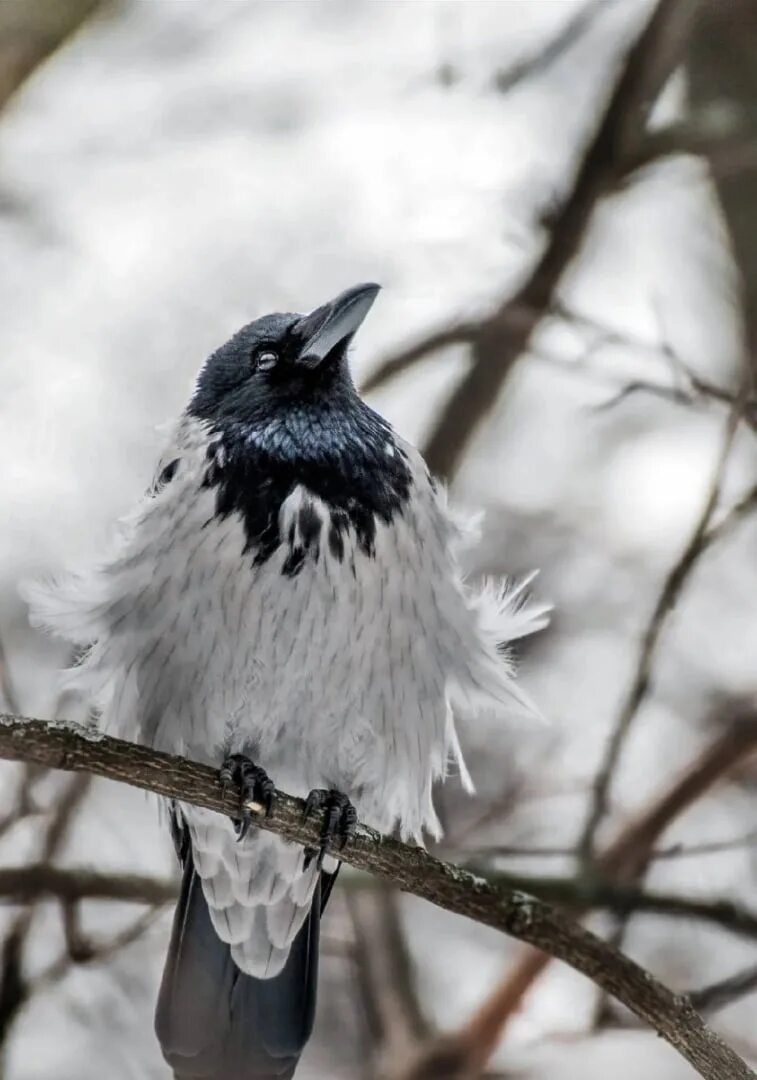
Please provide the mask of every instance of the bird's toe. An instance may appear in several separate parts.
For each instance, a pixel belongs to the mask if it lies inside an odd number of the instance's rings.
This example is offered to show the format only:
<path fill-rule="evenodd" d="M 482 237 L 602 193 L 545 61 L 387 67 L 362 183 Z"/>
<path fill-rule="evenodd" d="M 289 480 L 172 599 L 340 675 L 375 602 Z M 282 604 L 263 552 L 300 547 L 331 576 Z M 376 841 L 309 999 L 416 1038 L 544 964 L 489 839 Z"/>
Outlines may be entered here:
<path fill-rule="evenodd" d="M 272 808 L 275 791 L 275 785 L 264 769 L 244 754 L 237 753 L 229 755 L 223 762 L 218 774 L 224 789 L 234 782 L 240 789 L 240 818 L 234 821 L 238 840 L 242 840 L 249 830 L 253 813 L 269 815 Z"/>
<path fill-rule="evenodd" d="M 347 796 L 336 789 L 314 789 L 309 794 L 306 800 L 304 815 L 306 819 L 317 811 L 325 811 L 318 852 L 309 851 L 307 861 L 309 862 L 317 852 L 319 867 L 322 863 L 325 855 L 340 850 L 355 836 L 358 822 L 357 811 Z"/>

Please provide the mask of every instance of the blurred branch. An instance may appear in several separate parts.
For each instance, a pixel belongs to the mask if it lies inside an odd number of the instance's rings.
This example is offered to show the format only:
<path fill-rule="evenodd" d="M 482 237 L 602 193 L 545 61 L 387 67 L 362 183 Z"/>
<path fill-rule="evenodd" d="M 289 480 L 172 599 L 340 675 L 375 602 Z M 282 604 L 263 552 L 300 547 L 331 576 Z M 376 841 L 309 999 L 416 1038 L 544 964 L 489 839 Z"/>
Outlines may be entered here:
<path fill-rule="evenodd" d="M 751 830 L 738 836 L 727 839 L 689 844 L 676 843 L 669 846 L 651 851 L 648 856 L 649 862 L 695 858 L 729 852 L 757 845 L 757 830 Z M 456 852 L 452 849 L 450 854 L 457 854 L 459 859 L 463 859 L 463 865 L 468 866 L 467 860 L 478 861 L 489 858 L 537 858 L 541 859 L 558 858 L 565 859 L 575 856 L 575 848 L 571 846 L 533 846 L 513 844 L 500 844 L 468 849 Z"/>
<path fill-rule="evenodd" d="M 557 319 L 586 337 L 586 347 L 581 359 L 562 358 L 531 346 L 530 353 L 534 358 L 559 366 L 563 371 L 573 371 L 586 374 L 618 388 L 604 401 L 591 407 L 594 412 L 611 410 L 636 393 L 647 393 L 684 406 L 713 402 L 733 408 L 739 397 L 739 390 L 721 386 L 699 376 L 677 353 L 661 328 L 660 338 L 657 342 L 639 338 L 565 306 L 562 302 L 556 300 L 544 317 Z M 602 350 L 614 346 L 630 349 L 668 363 L 675 381 L 671 384 L 640 379 L 623 382 L 623 376 L 615 373 L 605 365 L 600 368 L 589 368 L 587 361 Z M 743 397 L 741 418 L 757 433 L 757 397 L 751 392 Z"/>
<path fill-rule="evenodd" d="M 502 1032 L 502 1015 L 509 1016 L 517 1006 L 532 976 L 525 964 L 519 971 L 520 979 L 501 982 L 474 1012 L 461 1028 L 453 1032 L 443 1033 L 420 1049 L 417 1055 L 394 1080 L 436 1080 L 442 1076 L 447 1080 L 474 1080 L 479 1077 L 498 1045 Z M 533 961 L 540 960 L 542 953 L 530 949 L 528 955 Z"/>
<path fill-rule="evenodd" d="M 98 9 L 102 0 L 5 0 L 0 5 L 0 109 L 33 71 Z"/>
<path fill-rule="evenodd" d="M 689 992 L 687 996 L 694 1007 L 699 1011 L 709 1013 L 724 1008 L 740 998 L 757 990 L 757 965 L 752 965 L 724 979 L 701 988 Z"/>
<path fill-rule="evenodd" d="M 588 225 L 598 203 L 617 186 L 618 178 L 623 172 L 622 163 L 632 157 L 645 133 L 650 111 L 665 81 L 676 66 L 698 7 L 697 0 L 660 0 L 652 16 L 630 51 L 594 136 L 585 151 L 571 189 L 556 212 L 550 215 L 550 233 L 547 245 L 528 278 L 515 295 L 504 300 L 492 314 L 473 326 L 466 324 L 463 335 L 459 323 L 438 329 L 400 356 L 389 359 L 375 372 L 367 385 L 374 388 L 443 344 L 468 340 L 472 355 L 471 365 L 436 422 L 423 453 L 432 471 L 448 478 L 453 475 L 476 428 L 494 406 L 509 373 L 526 348 L 537 325 L 553 304 L 561 277 L 580 249 Z"/>
<path fill-rule="evenodd" d="M 757 220 L 755 197 L 754 172 L 757 155 L 757 71 L 754 61 L 757 37 L 754 0 L 730 0 L 726 3 L 711 0 L 705 3 L 691 39 L 687 57 L 688 89 L 694 117 L 703 117 L 709 125 L 722 128 L 724 137 L 720 148 L 715 140 L 712 152 L 708 154 L 713 178 L 739 274 L 738 293 L 746 340 L 746 351 L 754 362 L 757 345 Z"/>
<path fill-rule="evenodd" d="M 0 950 L 0 1048 L 5 1046 L 10 1030 L 18 1015 L 33 993 L 33 987 L 26 979 L 23 969 L 23 961 L 26 942 L 30 932 L 35 910 L 34 903 L 29 903 L 13 920 Z M 91 779 L 88 775 L 77 775 L 66 784 L 46 828 L 39 861 L 43 868 L 51 862 L 63 844 L 69 827 L 87 792 Z"/>
<path fill-rule="evenodd" d="M 594 331 L 600 344 L 613 344 L 656 352 L 667 362 L 677 384 L 668 386 L 639 379 L 626 383 L 612 396 L 600 405 L 595 406 L 595 410 L 607 410 L 615 407 L 630 396 L 642 392 L 653 394 L 684 405 L 689 405 L 708 400 L 734 408 L 738 405 L 741 409 L 741 417 L 753 430 L 757 432 L 757 401 L 751 388 L 747 391 L 718 386 L 694 372 L 677 353 L 665 334 L 660 315 L 660 342 L 655 345 L 637 341 L 608 327 L 604 327 L 582 316 L 564 310 L 560 313 L 567 322 L 585 326 Z"/>
<path fill-rule="evenodd" d="M 28 903 L 44 899 L 56 899 L 65 904 L 71 904 L 85 899 L 108 900 L 152 904 L 163 904 L 176 898 L 178 894 L 177 882 L 142 875 L 107 873 L 83 869 L 69 869 L 43 864 L 35 864 L 21 867 L 0 868 L 0 901 L 16 903 Z"/>
<path fill-rule="evenodd" d="M 709 399 L 723 404 L 734 405 L 736 395 L 731 391 L 699 378 L 692 373 L 688 372 L 689 385 L 685 388 L 680 386 L 668 386 L 639 379 L 625 383 L 614 393 L 599 405 L 594 406 L 594 411 L 607 411 L 616 407 L 630 397 L 640 393 L 646 393 L 679 404 L 689 406 Z M 744 403 L 743 418 L 752 430 L 757 431 L 757 401 L 753 397 Z"/>
<path fill-rule="evenodd" d="M 757 144 L 754 133 L 742 125 L 729 126 L 723 131 L 720 124 L 712 125 L 706 117 L 695 117 L 688 120 L 666 126 L 649 133 L 638 148 L 634 156 L 624 164 L 624 183 L 633 182 L 640 171 L 669 157 L 681 155 L 690 155 L 706 159 L 710 174 L 714 179 L 722 179 L 740 173 L 751 173 L 757 169 Z"/>
<path fill-rule="evenodd" d="M 359 826 L 357 833 L 338 854 L 342 861 L 389 880 L 405 891 L 539 947 L 582 972 L 652 1026 L 707 1080 L 756 1078 L 746 1064 L 707 1027 L 689 1004 L 654 979 L 652 975 L 544 902 L 521 892 L 482 879 L 432 857 L 425 851 Z M 215 769 L 82 728 L 0 715 L 0 756 L 15 760 L 29 760 L 50 767 L 102 776 L 235 817 L 239 812 L 240 790 L 224 790 Z M 304 820 L 304 802 L 277 791 L 270 817 L 256 816 L 256 825 L 305 846 L 318 846 L 324 822 L 322 813 Z"/>
<path fill-rule="evenodd" d="M 481 879 L 511 891 L 526 893 L 578 915 L 598 911 L 619 915 L 640 913 L 689 919 L 716 925 L 738 936 L 757 940 L 757 912 L 726 897 L 698 898 L 680 894 L 646 890 L 639 886 L 599 875 L 533 875 L 495 868 L 488 864 L 467 864 L 464 870 Z M 342 889 L 349 898 L 368 896 L 372 902 L 378 885 L 370 877 L 361 875 L 342 879 Z M 399 983 L 406 987 L 407 983 L 399 978 Z"/>
<path fill-rule="evenodd" d="M 399 375 L 433 352 L 459 344 L 470 344 L 475 338 L 479 328 L 477 323 L 462 322 L 441 328 L 398 352 L 388 359 L 361 384 L 361 392 L 367 393 L 378 388 Z"/>
<path fill-rule="evenodd" d="M 622 829 L 617 837 L 596 861 L 598 872 L 615 880 L 634 881 L 645 867 L 651 850 L 665 829 L 750 755 L 757 751 L 757 714 L 752 703 L 748 701 L 730 706 L 725 718 L 724 729 L 674 781 L 633 820 Z"/>
<path fill-rule="evenodd" d="M 0 820 L 0 838 L 20 821 L 25 818 L 42 813 L 41 809 L 34 801 L 32 789 L 40 771 L 36 766 L 27 765 L 23 768 L 15 803 L 12 807 Z"/>
<path fill-rule="evenodd" d="M 757 485 L 751 489 L 727 511 L 720 521 L 711 527 L 706 534 L 705 540 L 708 547 L 730 533 L 745 517 L 757 508 Z"/>
<path fill-rule="evenodd" d="M 751 703 L 732 707 L 724 730 L 638 817 L 627 825 L 596 861 L 594 872 L 616 882 L 634 883 L 644 869 L 653 846 L 669 825 L 745 758 L 757 750 L 757 716 Z M 486 1021 L 486 1044 L 493 1050 L 512 1016 L 521 1005 L 524 997 L 550 962 L 551 957 L 543 951 L 528 948 L 507 972 L 484 1002 L 479 1011 Z M 478 1075 L 471 1064 L 478 1059 L 482 1036 L 477 1014 L 457 1031 L 439 1037 L 447 1048 L 454 1047 L 459 1061 L 467 1062 L 467 1070 L 459 1074 L 467 1079 Z M 421 1072 L 416 1078 L 410 1074 L 402 1080 L 420 1080 Z M 434 1047 L 429 1047 L 429 1060 L 433 1059 Z M 574 914 L 580 913 L 580 904 L 574 906 Z"/>
<path fill-rule="evenodd" d="M 578 41 L 599 15 L 608 8 L 607 0 L 589 0 L 573 15 L 566 19 L 565 23 L 553 39 L 530 55 L 516 62 L 509 69 L 501 69 L 496 72 L 494 82 L 496 89 L 503 94 L 509 93 L 517 86 L 530 79 L 541 75 L 557 60 L 563 56 Z"/>
<path fill-rule="evenodd" d="M 609 791 L 620 756 L 634 720 L 650 689 L 653 663 L 662 634 L 689 578 L 702 555 L 721 534 L 720 530 L 709 530 L 718 503 L 722 482 L 735 435 L 742 412 L 742 403 L 746 395 L 746 387 L 730 411 L 714 471 L 703 505 L 688 542 L 680 556 L 667 575 L 643 634 L 639 654 L 631 684 L 623 701 L 594 782 L 591 802 L 578 847 L 583 861 L 589 863 L 593 857 L 596 833 L 607 809 Z"/>
<path fill-rule="evenodd" d="M 397 1063 L 406 1061 L 420 1041 L 428 1039 L 432 1029 L 423 1012 L 416 989 L 413 967 L 394 891 L 381 883 L 378 888 L 345 892 L 355 935 L 358 982 L 372 1046 L 373 1075 L 383 1078 L 393 1076 Z"/>
<path fill-rule="evenodd" d="M 48 989 L 63 979 L 73 967 L 103 962 L 139 939 L 154 923 L 161 911 L 161 904 L 155 904 L 139 915 L 132 923 L 110 938 L 100 941 L 96 941 L 83 934 L 78 922 L 78 908 L 76 904 L 63 905 L 64 926 L 66 939 L 66 950 L 39 975 L 34 979 L 30 986 L 30 993 L 38 993 Z"/>

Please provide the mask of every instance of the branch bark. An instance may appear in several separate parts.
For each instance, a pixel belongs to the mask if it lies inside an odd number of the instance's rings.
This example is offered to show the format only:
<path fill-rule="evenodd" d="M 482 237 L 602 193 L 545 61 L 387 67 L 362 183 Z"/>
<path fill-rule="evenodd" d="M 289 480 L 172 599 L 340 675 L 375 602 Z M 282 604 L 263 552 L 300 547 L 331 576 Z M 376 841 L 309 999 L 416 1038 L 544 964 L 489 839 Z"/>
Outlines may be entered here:
<path fill-rule="evenodd" d="M 580 971 L 646 1021 L 707 1080 L 757 1080 L 757 1074 L 704 1023 L 685 998 L 674 994 L 638 965 L 547 904 L 527 894 L 489 882 L 432 857 L 425 850 L 406 845 L 363 826 L 339 855 L 346 863 L 393 881 L 397 886 L 454 913 L 463 915 L 541 948 Z M 0 757 L 109 778 L 234 817 L 239 812 L 239 791 L 223 789 L 214 768 L 106 736 L 88 729 L 0 714 Z M 255 823 L 296 843 L 312 846 L 319 842 L 322 818 L 303 820 L 304 802 L 277 791 L 271 815 Z"/>

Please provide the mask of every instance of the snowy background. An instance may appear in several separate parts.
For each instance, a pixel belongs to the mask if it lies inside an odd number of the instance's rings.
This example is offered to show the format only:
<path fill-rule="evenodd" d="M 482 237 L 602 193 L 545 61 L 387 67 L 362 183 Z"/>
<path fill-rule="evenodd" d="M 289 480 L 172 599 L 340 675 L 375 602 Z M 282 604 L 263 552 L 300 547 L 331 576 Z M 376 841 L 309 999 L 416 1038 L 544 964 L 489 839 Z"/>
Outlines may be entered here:
<path fill-rule="evenodd" d="M 122 0 L 95 15 L 27 80 L 0 115 L 0 628 L 6 688 L 24 715 L 48 717 L 56 707 L 54 673 L 66 657 L 27 626 L 17 581 L 96 558 L 113 525 L 149 483 L 161 440 L 156 427 L 179 413 L 203 357 L 242 324 L 270 310 L 308 310 L 356 281 L 377 280 L 385 288 L 359 337 L 353 362 L 358 383 L 394 351 L 440 324 L 485 313 L 520 283 L 546 240 L 544 214 L 564 192 L 581 148 L 590 137 L 627 46 L 652 9 L 646 0 L 603 0 L 569 48 L 508 90 L 503 73 L 556 37 L 583 5 L 572 0 L 342 0 L 267 2 L 245 0 Z M 639 640 L 666 575 L 688 540 L 712 482 L 729 410 L 715 400 L 688 405 L 646 391 L 611 400 L 634 379 L 675 389 L 680 369 L 732 391 L 743 352 L 735 273 L 718 196 L 702 161 L 688 156 L 660 164 L 602 202 L 559 291 L 562 302 L 583 321 L 552 317 L 541 326 L 450 484 L 454 502 L 488 511 L 474 571 L 521 573 L 539 566 L 536 593 L 556 604 L 552 627 L 522 656 L 523 681 L 548 720 L 543 728 L 464 732 L 479 797 L 466 805 L 452 783 L 443 806 L 450 837 L 465 834 L 465 844 L 570 848 L 580 831 L 596 767 L 638 659 Z M 757 529 L 748 518 L 702 557 L 672 618 L 654 663 L 653 690 L 634 721 L 600 837 L 610 838 L 710 741 L 717 702 L 757 690 Z M 92 964 L 71 964 L 39 986 L 3 1033 L 4 1080 L 166 1078 L 151 1021 L 171 914 L 166 908 L 137 940 Z M 508 1027 L 490 1067 L 514 1079 L 685 1080 L 693 1071 L 651 1032 L 624 1027 L 619 1012 L 597 1024 L 596 988 L 555 963 L 541 975 Z M 517 944 L 409 898 L 400 906 L 423 1009 L 441 1030 L 460 1025 L 520 954 Z M 55 859 L 63 864 L 168 876 L 174 861 L 152 802 L 125 787 L 95 782 L 77 810 Z M 297 1077 L 348 1080 L 365 1075 L 367 1031 L 356 985 L 353 925 L 344 896 L 337 895 L 328 915 L 317 1028 Z M 628 927 L 624 948 L 677 990 L 698 987 L 757 961 L 754 944 L 699 922 L 638 916 Z M 372 404 L 420 446 L 467 365 L 465 349 L 439 351 L 370 396 Z M 752 842 L 713 853 L 655 861 L 647 881 L 660 890 L 756 902 L 757 862 Z M 730 841 L 754 827 L 756 770 L 744 765 L 673 824 L 662 846 Z M 59 908 L 44 902 L 34 908 L 22 964 L 31 981 L 65 948 Z M 741 425 L 720 493 L 723 512 L 755 482 L 755 435 Z M 40 815 L 32 813 L 0 835 L 1 867 L 39 860 Z M 757 1063 L 752 998 L 742 997 L 713 1020 L 738 1051 Z M 103 941 L 134 920 L 134 906 L 91 902 L 82 913 L 86 933 Z M 679 72 L 663 92 L 654 123 L 686 115 L 689 84 Z M 570 859 L 520 857 L 499 864 L 525 873 L 567 873 Z M 3 766 L 0 808 L 11 813 L 23 770 Z M 35 784 L 38 806 L 52 806 L 63 781 L 43 775 Z M 5 905 L 8 926 L 19 910 Z"/>

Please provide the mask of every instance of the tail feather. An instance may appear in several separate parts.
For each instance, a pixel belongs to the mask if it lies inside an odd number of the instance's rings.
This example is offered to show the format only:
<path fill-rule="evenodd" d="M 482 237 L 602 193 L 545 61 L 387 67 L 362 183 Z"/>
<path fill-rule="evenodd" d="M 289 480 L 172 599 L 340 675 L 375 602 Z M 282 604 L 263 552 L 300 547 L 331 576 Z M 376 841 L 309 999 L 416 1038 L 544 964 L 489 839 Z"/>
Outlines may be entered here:
<path fill-rule="evenodd" d="M 156 1031 L 164 1056 L 178 1080 L 290 1080 L 313 1027 L 316 995 L 320 915 L 322 907 L 321 886 L 318 882 L 310 911 L 291 948 L 286 964 L 278 976 L 270 979 L 258 979 L 241 973 L 232 959 L 229 946 L 220 940 L 213 927 L 200 881 L 188 851 L 185 858 L 184 876 L 156 1010 Z"/>

